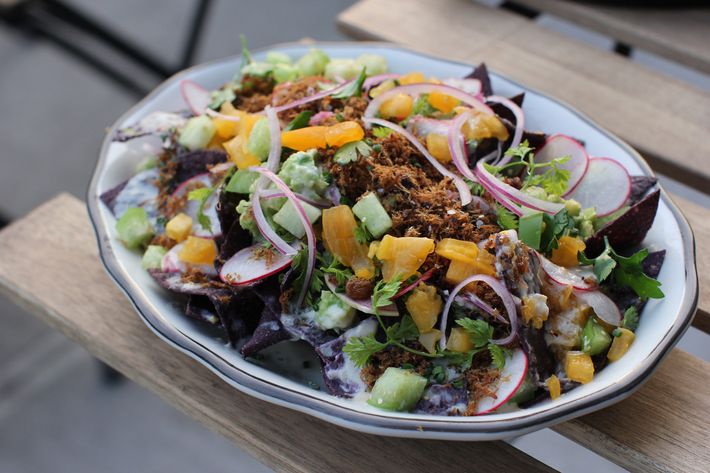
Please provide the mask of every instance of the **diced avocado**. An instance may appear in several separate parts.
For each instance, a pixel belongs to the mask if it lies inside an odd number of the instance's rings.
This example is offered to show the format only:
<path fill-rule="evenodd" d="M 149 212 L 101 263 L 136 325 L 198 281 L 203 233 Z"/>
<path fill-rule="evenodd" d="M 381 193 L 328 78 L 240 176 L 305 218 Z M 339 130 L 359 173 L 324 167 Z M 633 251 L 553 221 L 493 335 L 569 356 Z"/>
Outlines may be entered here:
<path fill-rule="evenodd" d="M 274 80 L 278 83 L 282 83 L 286 82 L 293 81 L 299 78 L 299 72 L 298 68 L 290 64 L 275 64 L 273 72 L 273 76 Z"/>
<path fill-rule="evenodd" d="M 145 209 L 137 207 L 133 207 L 127 209 L 119 219 L 116 224 L 116 229 L 119 238 L 125 245 L 128 249 L 136 249 L 148 242 L 154 235 L 154 230 L 150 222 Z"/>
<path fill-rule="evenodd" d="M 509 399 L 508 403 L 512 403 L 517 404 L 523 403 L 532 399 L 537 389 L 537 387 L 535 383 L 532 379 L 528 373 L 523 380 L 520 386 L 513 396 Z"/>
<path fill-rule="evenodd" d="M 291 201 L 287 201 L 273 217 L 274 221 L 290 233 L 297 238 L 302 238 L 306 233 L 298 213 L 294 205 Z M 321 210 L 305 202 L 300 202 L 310 222 L 313 223 L 321 216 Z"/>
<path fill-rule="evenodd" d="M 267 53 L 265 61 L 266 60 L 267 63 L 275 65 L 278 64 L 291 64 L 292 60 L 291 60 L 290 56 L 282 52 L 276 51 L 271 51 Z"/>
<path fill-rule="evenodd" d="M 160 269 L 162 264 L 162 260 L 165 255 L 167 251 L 164 247 L 157 245 L 149 245 L 147 249 L 143 255 L 141 264 L 142 268 L 146 270 L 155 268 Z"/>
<path fill-rule="evenodd" d="M 242 200 L 237 204 L 236 210 L 239 215 L 239 222 L 241 227 L 245 230 L 249 231 L 254 239 L 262 238 L 260 230 L 259 230 L 253 215 L 251 202 L 247 200 Z"/>
<path fill-rule="evenodd" d="M 325 67 L 325 77 L 334 80 L 339 78 L 349 80 L 357 77 L 362 67 L 356 66 L 355 61 L 351 59 L 332 59 Z"/>
<path fill-rule="evenodd" d="M 277 175 L 295 192 L 313 198 L 317 198 L 329 186 L 320 167 L 315 164 L 315 160 L 316 150 L 309 150 L 311 151 L 293 153 L 282 165 Z"/>
<path fill-rule="evenodd" d="M 262 118 L 254 124 L 247 141 L 247 151 L 257 157 L 262 161 L 266 160 L 269 154 L 270 142 L 270 133 L 268 120 L 266 118 Z"/>
<path fill-rule="evenodd" d="M 526 244 L 532 248 L 539 250 L 543 228 L 543 212 L 538 212 L 536 213 L 530 214 L 520 217 L 518 230 L 519 238 Z"/>
<path fill-rule="evenodd" d="M 251 188 L 254 182 L 258 179 L 259 175 L 257 172 L 246 170 L 248 169 L 241 169 L 236 171 L 230 179 L 225 189 L 227 192 L 231 192 L 243 194 L 248 194 L 251 192 Z"/>
<path fill-rule="evenodd" d="M 582 351 L 590 355 L 598 355 L 606 352 L 611 344 L 612 340 L 611 336 L 607 333 L 601 325 L 597 323 L 594 317 L 590 317 L 585 326 L 582 332 Z"/>
<path fill-rule="evenodd" d="M 427 384 L 427 379 L 417 374 L 412 371 L 399 368 L 389 367 L 385 371 L 377 380 L 371 391 L 370 397 L 367 402 L 372 406 L 391 411 L 410 411 L 420 399 Z"/>
<path fill-rule="evenodd" d="M 581 211 L 581 204 L 575 200 L 573 199 L 569 199 L 564 202 L 565 209 L 566 209 L 568 214 L 573 217 L 579 216 L 579 215 Z"/>
<path fill-rule="evenodd" d="M 329 291 L 322 291 L 316 314 L 314 320 L 317 326 L 324 330 L 333 329 L 347 329 L 352 323 L 356 310 L 346 304 L 336 295 Z"/>
<path fill-rule="evenodd" d="M 386 73 L 388 69 L 387 61 L 382 55 L 368 54 L 362 54 L 356 58 L 354 62 L 358 71 L 365 65 L 367 75 L 370 76 Z"/>
<path fill-rule="evenodd" d="M 392 228 L 392 220 L 374 193 L 368 193 L 363 197 L 352 207 L 352 211 L 367 228 L 374 238 L 378 238 L 385 234 L 388 230 Z"/>
<path fill-rule="evenodd" d="M 182 130 L 178 139 L 178 143 L 191 150 L 202 149 L 206 147 L 213 137 L 216 131 L 215 126 L 210 118 L 205 115 L 201 115 L 189 119 Z"/>
<path fill-rule="evenodd" d="M 300 58 L 296 64 L 302 76 L 310 76 L 323 74 L 325 67 L 330 60 L 329 56 L 323 51 L 313 47 L 309 52 Z"/>

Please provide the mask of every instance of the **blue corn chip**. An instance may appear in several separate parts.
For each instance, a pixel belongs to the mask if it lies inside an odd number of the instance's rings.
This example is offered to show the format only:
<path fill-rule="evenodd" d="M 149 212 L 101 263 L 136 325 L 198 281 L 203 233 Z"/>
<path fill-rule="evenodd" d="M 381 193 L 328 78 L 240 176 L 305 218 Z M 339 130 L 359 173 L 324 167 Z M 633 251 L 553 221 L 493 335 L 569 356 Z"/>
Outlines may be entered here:
<path fill-rule="evenodd" d="M 426 389 L 412 412 L 417 413 L 433 415 L 461 415 L 466 411 L 468 404 L 468 393 L 465 386 L 457 388 L 450 384 L 433 384 Z"/>
<path fill-rule="evenodd" d="M 524 323 L 519 329 L 518 336 L 521 348 L 525 353 L 528 358 L 528 372 L 532 379 L 537 385 L 541 385 L 548 377 L 554 374 L 556 362 L 553 355 L 548 348 L 544 338 L 544 330 L 535 328 Z"/>
<path fill-rule="evenodd" d="M 631 191 L 628 204 L 633 205 L 640 201 L 644 197 L 648 194 L 650 190 L 656 186 L 658 180 L 654 177 L 646 176 L 631 176 Z"/>
<path fill-rule="evenodd" d="M 481 81 L 482 89 L 481 89 L 484 96 L 488 96 L 493 95 L 493 91 L 489 74 L 485 63 L 482 63 L 475 67 L 473 71 L 464 78 L 470 78 L 477 79 Z"/>
<path fill-rule="evenodd" d="M 173 180 L 176 186 L 185 181 L 200 174 L 207 172 L 210 166 L 226 162 L 228 159 L 226 152 L 219 150 L 197 150 L 178 155 L 176 171 Z"/>
<path fill-rule="evenodd" d="M 305 318 L 287 314 L 281 314 L 280 320 L 285 330 L 292 335 L 293 338 L 302 340 L 314 347 L 324 344 L 337 337 L 330 331 L 325 331 L 316 326 L 311 320 Z"/>
<path fill-rule="evenodd" d="M 200 296 L 189 296 L 185 309 L 185 314 L 191 319 L 211 325 L 218 326 L 222 326 L 219 318 L 215 312 L 215 308 L 208 298 Z"/>
<path fill-rule="evenodd" d="M 105 205 L 109 208 L 117 219 L 129 208 L 134 207 L 139 207 L 144 208 L 152 220 L 156 219 L 158 215 L 157 204 L 157 199 L 159 191 L 157 183 L 158 175 L 158 170 L 154 168 L 140 172 L 111 189 L 103 193 L 100 198 Z"/>
<path fill-rule="evenodd" d="M 181 126 L 186 122 L 187 116 L 180 114 L 164 112 L 153 112 L 142 119 L 138 122 L 130 126 L 119 129 L 113 135 L 112 140 L 118 142 L 123 142 L 148 135 L 159 135 Z"/>
<path fill-rule="evenodd" d="M 279 300 L 280 292 L 278 282 L 275 278 L 270 278 L 269 280 L 257 286 L 250 287 L 246 289 L 252 292 L 261 302 L 262 308 L 258 323 L 251 337 L 240 349 L 240 353 L 245 357 L 253 356 L 260 351 L 279 342 L 292 339 L 291 334 L 285 330 L 280 320 L 282 309 Z"/>

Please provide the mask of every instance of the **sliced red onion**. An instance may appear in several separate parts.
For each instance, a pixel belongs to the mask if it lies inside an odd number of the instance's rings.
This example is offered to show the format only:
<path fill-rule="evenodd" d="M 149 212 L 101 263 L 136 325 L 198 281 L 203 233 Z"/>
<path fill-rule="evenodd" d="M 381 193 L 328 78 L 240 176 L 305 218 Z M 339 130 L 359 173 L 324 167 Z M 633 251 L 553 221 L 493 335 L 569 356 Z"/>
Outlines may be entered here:
<path fill-rule="evenodd" d="M 594 273 L 591 269 L 573 268 L 567 268 L 557 265 L 550 261 L 541 254 L 537 253 L 538 257 L 540 261 L 542 269 L 553 282 L 564 287 L 570 285 L 576 290 L 581 291 L 589 291 L 594 290 L 598 287 Z"/>
<path fill-rule="evenodd" d="M 354 308 L 359 311 L 368 314 L 375 314 L 370 298 L 357 300 L 347 296 L 347 294 L 337 291 L 337 285 L 334 277 L 328 275 L 325 279 L 326 284 L 331 291 L 341 300 L 347 305 Z M 378 308 L 378 313 L 383 316 L 398 316 L 399 314 L 396 305 L 392 304 L 387 306 Z"/>
<path fill-rule="evenodd" d="M 620 326 L 622 319 L 622 315 L 617 305 L 606 295 L 599 291 L 575 291 L 575 295 L 578 301 L 580 301 L 590 306 L 598 317 L 605 322 L 614 326 Z"/>
<path fill-rule="evenodd" d="M 271 226 L 265 216 L 261 205 L 262 191 L 261 189 L 256 189 L 253 193 L 251 202 L 253 215 L 261 235 L 281 253 L 285 255 L 292 256 L 296 254 L 297 250 L 287 242 L 281 238 Z"/>
<path fill-rule="evenodd" d="M 395 73 L 386 73 L 377 75 L 367 78 L 363 83 L 363 90 L 369 91 L 373 87 L 377 85 L 386 80 L 392 79 L 396 79 L 400 77 L 400 75 Z"/>
<path fill-rule="evenodd" d="M 461 301 L 470 303 L 479 309 L 488 314 L 500 322 L 506 324 L 510 324 L 507 320 L 501 316 L 499 312 L 484 301 L 476 295 L 472 293 L 466 293 L 456 297 L 455 302 L 461 302 Z"/>
<path fill-rule="evenodd" d="M 396 87 L 379 95 L 370 102 L 363 115 L 366 118 L 370 118 L 375 117 L 383 103 L 396 95 L 401 93 L 409 95 L 414 95 L 427 94 L 433 92 L 437 92 L 449 95 L 461 101 L 462 103 L 489 115 L 495 114 L 488 106 L 476 97 L 466 93 L 457 88 L 441 84 L 421 83 L 419 84 L 412 84 Z"/>
<path fill-rule="evenodd" d="M 502 339 L 492 340 L 493 343 L 500 345 L 505 345 L 511 342 L 517 334 L 518 328 L 517 314 L 514 302 L 512 296 L 505 286 L 498 280 L 493 277 L 487 275 L 477 274 L 467 278 L 457 285 L 451 292 L 444 307 L 443 312 L 441 317 L 440 328 L 442 335 L 440 342 L 440 347 L 443 351 L 446 347 L 446 329 L 448 321 L 448 314 L 457 294 L 470 283 L 479 281 L 488 284 L 493 290 L 502 300 L 507 313 L 511 328 L 510 334 Z"/>
<path fill-rule="evenodd" d="M 329 111 L 320 111 L 311 117 L 309 121 L 309 125 L 311 126 L 315 126 L 319 125 L 325 120 L 335 115 L 333 112 Z"/>
<path fill-rule="evenodd" d="M 468 205 L 472 201 L 472 196 L 468 186 L 461 177 L 448 170 L 435 158 L 431 155 L 423 144 L 414 135 L 398 125 L 383 119 L 373 118 L 364 118 L 363 121 L 367 126 L 376 125 L 388 128 L 399 133 L 409 140 L 434 168 L 444 176 L 451 178 L 460 195 L 462 206 Z"/>
<path fill-rule="evenodd" d="M 240 117 L 231 115 L 224 114 L 216 111 L 209 108 L 206 108 L 204 111 L 205 114 L 211 117 L 221 119 L 238 123 L 239 121 L 240 123 Z"/>
<path fill-rule="evenodd" d="M 180 92 L 184 100 L 194 115 L 201 115 L 208 107 L 210 103 L 210 93 L 208 90 L 191 80 L 182 80 L 180 83 Z"/>
<path fill-rule="evenodd" d="M 483 162 L 478 161 L 475 174 L 481 182 L 486 181 L 488 185 L 496 189 L 497 193 L 514 202 L 528 208 L 538 211 L 542 211 L 553 215 L 563 209 L 565 204 L 550 202 L 530 196 L 515 188 L 503 182 L 497 178 L 486 169 Z"/>
<path fill-rule="evenodd" d="M 479 177 L 478 181 L 491 196 L 499 203 L 519 217 L 524 214 L 521 208 L 516 204 L 498 192 L 498 190 L 493 186 L 485 179 L 480 176 Z M 477 167 L 476 169 L 473 174 L 477 174 Z"/>
<path fill-rule="evenodd" d="M 461 174 L 468 179 L 474 182 L 479 182 L 473 173 L 468 164 L 468 160 L 465 146 L 465 142 L 461 131 L 461 127 L 471 116 L 471 111 L 464 111 L 455 118 L 450 126 L 447 134 L 449 150 L 452 160 Z"/>
<path fill-rule="evenodd" d="M 314 229 L 300 201 L 293 192 L 275 173 L 268 169 L 263 167 L 251 167 L 250 170 L 257 172 L 268 179 L 277 186 L 280 190 L 286 194 L 286 198 L 290 201 L 296 210 L 306 233 L 308 258 L 307 267 L 302 289 L 297 299 L 296 308 L 301 306 L 309 289 L 316 259 L 316 237 Z"/>
<path fill-rule="evenodd" d="M 295 193 L 296 197 L 303 202 L 311 205 L 315 207 L 324 209 L 332 207 L 334 205 L 328 200 L 318 200 L 310 198 L 298 193 Z M 261 195 L 263 199 L 285 198 L 287 197 L 285 193 L 274 190 L 272 191 L 267 190 L 265 191 L 261 191 Z"/>
<path fill-rule="evenodd" d="M 508 98 L 492 95 L 485 99 L 489 102 L 499 103 L 509 109 L 514 115 L 516 120 L 514 134 L 509 148 L 514 148 L 518 146 L 521 141 L 524 129 L 524 113 L 520 107 Z M 499 165 L 505 165 L 513 158 L 510 156 L 504 155 L 498 164 Z"/>
<path fill-rule="evenodd" d="M 278 113 L 290 109 L 298 107 L 311 102 L 316 101 L 337 93 L 345 89 L 354 80 L 349 80 L 329 89 L 317 93 L 292 102 L 278 106 L 272 108 Z"/>
<path fill-rule="evenodd" d="M 427 281 L 432 275 L 434 271 L 434 268 L 431 268 L 420 276 L 420 277 L 411 284 L 406 287 L 402 289 L 391 298 L 396 299 L 406 294 L 412 290 L 416 287 L 421 283 Z"/>

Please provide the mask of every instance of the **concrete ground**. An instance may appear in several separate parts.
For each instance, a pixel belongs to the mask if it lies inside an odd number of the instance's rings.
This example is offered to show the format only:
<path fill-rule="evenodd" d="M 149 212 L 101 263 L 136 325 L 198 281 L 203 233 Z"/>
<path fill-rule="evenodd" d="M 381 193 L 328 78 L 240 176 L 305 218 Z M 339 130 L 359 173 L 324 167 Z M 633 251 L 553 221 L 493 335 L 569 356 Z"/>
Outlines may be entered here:
<path fill-rule="evenodd" d="M 208 431 L 133 383 L 105 384 L 98 364 L 83 350 L 0 297 L 0 472 L 23 473 L 47 472 L 142 471 L 262 472 L 270 471 L 220 437 Z M 0 196 L 0 216 L 14 220 L 62 190 L 83 198 L 105 128 L 138 99 L 49 42 L 25 36 L 0 24 Z M 215 1 L 195 62 L 201 62 L 239 52 L 239 33 L 245 34 L 253 48 L 308 37 L 325 40 L 344 39 L 334 26 L 334 16 L 348 6 L 352 0 L 246 1 Z M 70 1 L 170 62 L 177 60 L 194 0 L 111 1 L 107 0 L 74 0 Z M 549 431 L 514 440 L 514 444 L 563 471 L 616 471 L 616 467 Z M 115 57 L 96 43 L 90 48 L 120 66 L 121 70 L 148 89 L 156 85 L 158 80 Z M 640 53 L 636 59 L 708 88 L 710 80 Z M 610 41 L 545 16 L 540 22 L 606 48 Z M 706 360 L 710 354 L 705 336 L 692 329 L 681 346 Z M 706 206 L 708 198 L 664 179 L 667 186 Z"/>

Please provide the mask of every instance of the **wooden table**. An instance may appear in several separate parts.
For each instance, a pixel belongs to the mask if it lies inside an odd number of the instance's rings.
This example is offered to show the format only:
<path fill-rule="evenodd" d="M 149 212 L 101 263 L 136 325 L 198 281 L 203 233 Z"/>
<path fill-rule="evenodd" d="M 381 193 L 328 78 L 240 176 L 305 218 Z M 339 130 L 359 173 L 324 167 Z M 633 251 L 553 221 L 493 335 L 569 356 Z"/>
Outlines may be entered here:
<path fill-rule="evenodd" d="M 348 431 L 296 412 L 273 406 L 237 392 L 195 361 L 164 344 L 146 328 L 101 265 L 85 207 L 78 199 L 62 194 L 0 232 L 0 291 L 86 348 L 97 357 L 279 471 L 436 471 L 444 460 L 448 471 L 552 471 L 549 467 L 504 442 L 464 443 L 383 438 Z M 710 141 L 704 138 L 710 121 L 710 96 L 690 87 L 662 77 L 611 54 L 595 50 L 545 30 L 513 14 L 461 1 L 389 0 L 385 9 L 380 1 L 368 0 L 348 9 L 339 19 L 341 26 L 361 37 L 385 39 L 474 63 L 482 60 L 513 78 L 563 98 L 638 146 L 658 169 L 701 188 L 710 181 L 710 166 L 702 165 L 710 154 Z M 644 387 L 630 398 L 606 409 L 557 426 L 553 429 L 631 471 L 707 471 L 710 459 L 707 447 L 710 365 L 676 348 Z M 710 331 L 710 274 L 702 268 L 710 268 L 710 211 L 676 197 L 694 229 L 697 242 L 701 295 L 696 327 Z M 544 44 L 543 53 L 531 53 Z"/>

